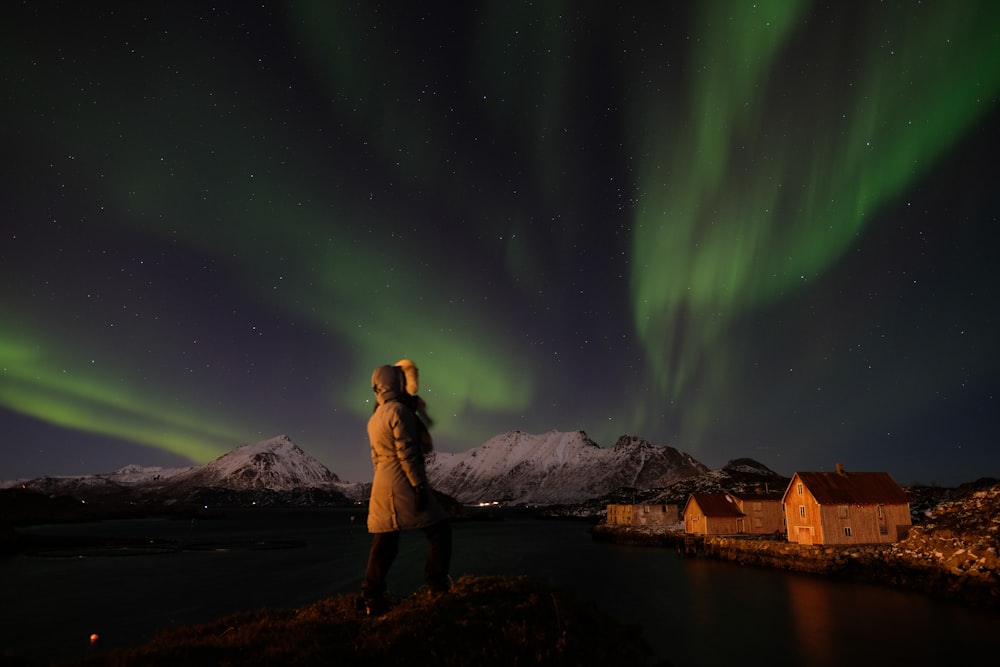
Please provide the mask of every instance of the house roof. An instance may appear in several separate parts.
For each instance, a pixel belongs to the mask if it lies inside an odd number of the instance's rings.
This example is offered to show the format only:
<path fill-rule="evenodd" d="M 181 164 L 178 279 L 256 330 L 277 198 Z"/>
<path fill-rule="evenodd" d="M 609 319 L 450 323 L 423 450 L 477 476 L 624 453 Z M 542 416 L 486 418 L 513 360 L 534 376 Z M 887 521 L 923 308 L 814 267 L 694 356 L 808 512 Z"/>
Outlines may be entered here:
<path fill-rule="evenodd" d="M 809 490 L 819 504 L 849 504 L 853 503 L 908 504 L 909 501 L 905 491 L 885 472 L 800 472 L 796 474 Z"/>
<path fill-rule="evenodd" d="M 739 500 L 744 502 L 761 501 L 767 501 L 782 502 L 784 495 L 784 491 L 771 491 L 767 492 L 733 492 L 729 494 Z"/>
<path fill-rule="evenodd" d="M 692 493 L 685 507 L 685 511 L 692 502 L 696 502 L 702 513 L 705 517 L 740 517 L 745 516 L 733 500 L 725 493 L 714 493 L 710 494 L 702 493 Z"/>

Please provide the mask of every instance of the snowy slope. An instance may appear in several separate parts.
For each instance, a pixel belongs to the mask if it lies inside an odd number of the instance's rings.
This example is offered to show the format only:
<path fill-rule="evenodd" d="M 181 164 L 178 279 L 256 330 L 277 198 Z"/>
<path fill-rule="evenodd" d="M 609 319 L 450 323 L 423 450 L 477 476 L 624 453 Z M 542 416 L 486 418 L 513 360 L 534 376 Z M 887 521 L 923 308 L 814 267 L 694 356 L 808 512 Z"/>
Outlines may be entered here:
<path fill-rule="evenodd" d="M 109 473 L 94 476 L 101 477 L 125 486 L 147 484 L 162 481 L 192 469 L 191 467 L 183 468 L 144 467 L 135 464 L 131 464 Z"/>
<path fill-rule="evenodd" d="M 276 491 L 287 491 L 306 488 L 324 488 L 338 484 L 341 480 L 320 462 L 304 452 L 284 434 L 255 444 L 242 445 L 209 463 L 191 468 L 171 476 L 163 486 L 171 489 L 201 487 L 224 488 L 232 490 L 251 490 L 268 489 Z"/>
<path fill-rule="evenodd" d="M 315 489 L 326 491 L 337 491 L 354 500 L 367 499 L 368 484 L 342 481 L 321 463 L 294 444 L 288 436 L 282 435 L 258 443 L 243 445 L 206 464 L 184 468 L 147 467 L 128 465 L 113 472 L 77 477 L 44 477 L 16 483 L 26 489 L 51 494 L 65 494 L 85 498 L 104 497 L 123 494 L 155 494 L 179 499 L 193 490 L 210 488 L 236 492 L 266 491 L 285 492 Z"/>
<path fill-rule="evenodd" d="M 518 504 L 573 503 L 603 495 L 622 486 L 663 487 L 681 479 L 707 472 L 708 468 L 688 455 L 671 448 L 653 445 L 639 438 L 623 436 L 612 449 L 601 448 L 582 431 L 570 432 L 552 431 L 539 435 L 513 431 L 494 437 L 479 447 L 460 453 L 436 453 L 428 463 L 428 474 L 435 488 L 467 504 L 497 501 Z"/>

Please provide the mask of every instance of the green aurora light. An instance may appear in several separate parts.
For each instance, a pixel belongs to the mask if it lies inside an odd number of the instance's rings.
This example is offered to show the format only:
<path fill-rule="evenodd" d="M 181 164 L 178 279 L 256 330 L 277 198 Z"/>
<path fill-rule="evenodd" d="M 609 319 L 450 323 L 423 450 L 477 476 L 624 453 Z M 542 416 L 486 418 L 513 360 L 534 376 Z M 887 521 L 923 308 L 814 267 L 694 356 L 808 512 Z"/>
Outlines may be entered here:
<path fill-rule="evenodd" d="M 632 246 L 632 277 L 635 324 L 660 388 L 646 407 L 649 417 L 657 413 L 656 403 L 683 406 L 683 441 L 697 442 L 724 402 L 733 364 L 729 332 L 745 316 L 808 287 L 852 247 L 882 205 L 915 184 L 990 109 L 1000 87 L 1000 41 L 996 40 L 997 7 L 959 13 L 941 2 L 898 13 L 870 5 L 858 22 L 878 34 L 857 36 L 841 48 L 868 48 L 828 63 L 830 71 L 812 70 L 790 80 L 780 72 L 795 62 L 817 62 L 811 50 L 836 53 L 837 43 L 800 43 L 797 31 L 808 18 L 808 3 L 779 2 L 751 4 L 700 3 L 702 30 L 689 62 L 693 93 L 683 115 L 666 100 L 640 100 L 634 115 L 642 126 L 665 128 L 650 150 L 636 144 L 632 150 L 644 153 Z M 850 62 L 848 74 L 834 70 Z"/>

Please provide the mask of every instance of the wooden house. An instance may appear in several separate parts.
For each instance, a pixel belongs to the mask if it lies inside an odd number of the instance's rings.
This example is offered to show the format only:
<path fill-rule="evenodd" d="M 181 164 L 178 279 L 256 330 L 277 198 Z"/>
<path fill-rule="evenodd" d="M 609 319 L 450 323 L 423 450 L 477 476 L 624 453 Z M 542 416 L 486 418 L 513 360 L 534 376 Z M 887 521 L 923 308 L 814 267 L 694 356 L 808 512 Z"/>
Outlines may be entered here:
<path fill-rule="evenodd" d="M 786 532 L 785 515 L 782 492 L 762 492 L 760 493 L 729 493 L 735 500 L 738 508 L 744 514 L 745 518 L 743 527 L 745 532 L 752 534 L 773 534 Z"/>
<path fill-rule="evenodd" d="M 679 513 L 677 504 L 663 504 L 647 503 L 643 504 L 608 504 L 606 524 L 615 525 L 645 527 L 662 527 L 673 526 L 679 523 Z"/>
<path fill-rule="evenodd" d="M 683 511 L 684 533 L 707 535 L 727 535 L 745 532 L 746 526 L 746 517 L 733 496 L 726 493 L 692 493 L 686 502 Z"/>
<path fill-rule="evenodd" d="M 836 472 L 798 472 L 792 478 L 783 496 L 789 542 L 805 544 L 843 545 L 893 543 L 905 538 L 911 523 L 910 507 L 906 493 L 886 472 L 846 472 L 838 463 Z"/>

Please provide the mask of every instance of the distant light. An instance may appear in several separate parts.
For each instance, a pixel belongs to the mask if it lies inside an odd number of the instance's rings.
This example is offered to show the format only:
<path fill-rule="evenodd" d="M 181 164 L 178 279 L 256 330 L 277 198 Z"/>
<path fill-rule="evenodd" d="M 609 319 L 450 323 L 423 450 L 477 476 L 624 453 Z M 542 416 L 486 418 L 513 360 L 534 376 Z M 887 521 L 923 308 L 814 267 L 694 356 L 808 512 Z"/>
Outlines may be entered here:
<path fill-rule="evenodd" d="M 100 636 L 96 633 L 92 633 L 89 638 L 91 644 L 95 644 L 98 640 Z"/>

